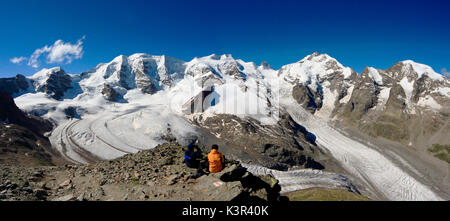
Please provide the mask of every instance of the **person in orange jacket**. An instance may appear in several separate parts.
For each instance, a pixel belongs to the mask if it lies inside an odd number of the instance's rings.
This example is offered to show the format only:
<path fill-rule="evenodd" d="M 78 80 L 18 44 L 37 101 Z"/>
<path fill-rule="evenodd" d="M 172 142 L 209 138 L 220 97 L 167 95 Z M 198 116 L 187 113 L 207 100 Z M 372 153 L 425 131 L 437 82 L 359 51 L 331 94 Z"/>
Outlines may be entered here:
<path fill-rule="evenodd" d="M 208 155 L 209 169 L 210 173 L 216 173 L 222 171 L 222 170 L 224 167 L 224 157 L 222 153 L 218 151 L 218 145 L 214 144 L 212 147 L 211 151 Z"/>

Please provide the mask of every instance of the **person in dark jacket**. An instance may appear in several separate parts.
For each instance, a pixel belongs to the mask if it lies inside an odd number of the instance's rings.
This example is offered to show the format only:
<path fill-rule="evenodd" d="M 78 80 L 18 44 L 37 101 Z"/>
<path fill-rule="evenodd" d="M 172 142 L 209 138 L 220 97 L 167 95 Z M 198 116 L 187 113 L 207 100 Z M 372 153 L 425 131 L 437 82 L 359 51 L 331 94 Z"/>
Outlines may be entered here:
<path fill-rule="evenodd" d="M 199 166 L 199 162 L 200 154 L 198 148 L 196 148 L 193 144 L 189 144 L 187 147 L 187 149 L 185 152 L 184 159 L 185 157 L 185 163 L 187 167 L 194 168 L 198 168 Z"/>
<path fill-rule="evenodd" d="M 204 174 L 202 168 L 200 161 L 202 157 L 202 155 L 201 151 L 197 146 L 193 144 L 189 144 L 187 147 L 189 148 L 185 151 L 184 159 L 185 157 L 185 163 L 187 167 L 197 169 L 197 173 L 195 177 L 198 177 Z"/>

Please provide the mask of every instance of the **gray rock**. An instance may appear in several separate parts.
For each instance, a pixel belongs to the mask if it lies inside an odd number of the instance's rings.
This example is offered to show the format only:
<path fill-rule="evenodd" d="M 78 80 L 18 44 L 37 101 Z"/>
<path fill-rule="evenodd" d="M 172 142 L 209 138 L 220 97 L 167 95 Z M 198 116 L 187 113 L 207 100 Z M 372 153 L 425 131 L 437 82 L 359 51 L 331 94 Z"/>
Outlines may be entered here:
<path fill-rule="evenodd" d="M 45 200 L 48 195 L 46 191 L 43 189 L 35 189 L 34 191 L 34 195 L 37 199 L 41 200 Z"/>
<path fill-rule="evenodd" d="M 228 182 L 224 182 L 214 176 L 203 176 L 197 179 L 197 184 L 194 185 L 194 190 L 200 191 L 208 194 L 209 196 L 203 200 L 218 201 L 230 201 L 237 197 L 242 193 L 244 189 L 240 181 Z"/>
<path fill-rule="evenodd" d="M 55 199 L 52 200 L 54 201 L 72 201 L 76 200 L 76 198 L 73 194 L 69 194 Z"/>
<path fill-rule="evenodd" d="M 118 101 L 121 95 L 113 89 L 110 85 L 106 84 L 104 84 L 103 88 L 101 93 L 102 93 L 105 98 L 110 101 Z"/>
<path fill-rule="evenodd" d="M 292 95 L 295 100 L 306 109 L 312 113 L 313 113 L 318 109 L 322 108 L 323 96 L 322 91 L 320 90 L 315 91 L 311 90 L 309 86 L 306 86 L 302 84 L 298 84 L 293 87 L 292 91 Z"/>
<path fill-rule="evenodd" d="M 172 185 L 176 183 L 178 178 L 178 175 L 171 175 L 173 176 L 169 176 L 167 179 L 167 185 Z"/>
<path fill-rule="evenodd" d="M 86 197 L 84 196 L 86 195 L 84 192 L 80 194 L 77 198 L 78 201 L 87 201 Z"/>
<path fill-rule="evenodd" d="M 6 188 L 9 189 L 16 189 L 18 186 L 19 185 L 15 183 L 11 183 L 7 185 Z"/>
<path fill-rule="evenodd" d="M 47 183 L 47 182 L 44 181 L 42 182 L 37 183 L 36 187 L 37 186 L 39 188 L 46 189 L 44 190 L 49 190 L 50 189 Z"/>
<path fill-rule="evenodd" d="M 34 190 L 28 187 L 24 187 L 22 190 L 25 192 L 30 193 L 34 192 L 32 191 Z"/>
<path fill-rule="evenodd" d="M 94 193 L 96 196 L 104 196 L 105 194 L 104 189 L 100 187 L 96 189 Z"/>
<path fill-rule="evenodd" d="M 72 182 L 72 180 L 70 179 L 68 179 L 59 184 L 59 187 L 65 187 L 71 184 Z"/>
<path fill-rule="evenodd" d="M 144 200 L 149 199 L 149 196 L 143 191 L 142 190 L 139 194 L 138 198 L 141 200 Z"/>

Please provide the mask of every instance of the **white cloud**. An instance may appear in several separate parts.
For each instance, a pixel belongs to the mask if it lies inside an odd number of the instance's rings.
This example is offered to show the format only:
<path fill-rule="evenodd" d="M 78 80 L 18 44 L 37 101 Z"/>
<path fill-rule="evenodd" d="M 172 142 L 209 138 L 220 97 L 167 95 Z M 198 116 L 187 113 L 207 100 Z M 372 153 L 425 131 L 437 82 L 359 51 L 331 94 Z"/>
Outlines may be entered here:
<path fill-rule="evenodd" d="M 22 56 L 20 57 L 14 57 L 10 59 L 10 62 L 15 64 L 19 64 L 26 60 L 27 60 L 27 58 Z"/>
<path fill-rule="evenodd" d="M 50 52 L 47 57 L 47 62 L 50 63 L 63 63 L 65 60 L 67 63 L 71 63 L 74 59 L 79 59 L 82 57 L 83 53 L 83 41 L 85 37 L 84 37 L 80 39 L 79 39 L 76 44 L 73 45 L 69 43 L 65 43 L 61 40 L 57 40 L 51 48 Z"/>
<path fill-rule="evenodd" d="M 15 57 L 10 59 L 11 62 L 15 64 L 19 64 L 24 61 L 28 59 L 27 65 L 28 65 L 34 68 L 38 68 L 40 64 L 39 63 L 39 59 L 42 55 L 47 54 L 46 59 L 47 64 L 61 63 L 70 64 L 74 60 L 82 58 L 84 52 L 83 47 L 83 41 L 86 37 L 84 36 L 78 40 L 76 44 L 66 43 L 64 41 L 60 40 L 55 41 L 54 44 L 49 46 L 47 45 L 41 48 L 36 49 L 33 53 L 29 58 L 23 57 Z"/>
<path fill-rule="evenodd" d="M 28 61 L 28 65 L 34 67 L 32 68 L 37 68 L 39 67 L 39 63 L 38 60 L 40 56 L 44 53 L 48 53 L 51 50 L 50 47 L 46 46 L 42 47 L 44 48 L 37 49 L 35 50 Z"/>

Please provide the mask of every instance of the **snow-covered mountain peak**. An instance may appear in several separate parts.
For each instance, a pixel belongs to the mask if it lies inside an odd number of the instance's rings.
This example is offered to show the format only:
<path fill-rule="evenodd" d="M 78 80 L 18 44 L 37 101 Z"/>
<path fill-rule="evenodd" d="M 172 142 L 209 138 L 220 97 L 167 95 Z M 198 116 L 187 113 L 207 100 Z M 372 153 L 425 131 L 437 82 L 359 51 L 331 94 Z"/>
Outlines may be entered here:
<path fill-rule="evenodd" d="M 279 71 L 279 76 L 282 76 L 287 82 L 295 83 L 295 82 L 314 86 L 315 84 L 335 75 L 343 75 L 343 78 L 346 79 L 350 77 L 353 72 L 351 68 L 345 67 L 341 64 L 335 59 L 326 54 L 320 54 L 316 52 L 312 54 L 307 56 L 298 62 L 286 65 L 282 67 Z"/>
<path fill-rule="evenodd" d="M 434 80 L 444 80 L 445 78 L 444 76 L 437 73 L 429 66 L 424 64 L 418 63 L 411 60 L 406 60 L 401 62 L 399 62 L 403 64 L 405 69 L 408 70 L 412 70 L 417 73 L 418 77 L 418 79 L 425 75 Z"/>
<path fill-rule="evenodd" d="M 42 76 L 46 75 L 53 74 L 63 71 L 64 73 L 64 70 L 59 66 L 51 68 L 44 68 L 32 75 L 31 77 L 35 77 Z"/>
<path fill-rule="evenodd" d="M 243 75 L 244 64 L 249 64 L 252 66 L 250 63 L 246 63 L 240 60 L 236 60 L 230 55 L 220 55 L 213 54 L 208 56 L 197 58 L 195 58 L 186 64 L 186 69 L 185 73 L 192 76 L 201 76 L 205 79 L 210 79 L 215 78 L 217 80 L 229 77 L 240 79 L 246 78 L 244 73 Z"/>
<path fill-rule="evenodd" d="M 122 62 L 126 60 L 127 60 L 127 56 L 123 55 L 120 55 L 118 56 L 113 59 L 113 62 Z"/>
<path fill-rule="evenodd" d="M 49 68 L 51 69 L 44 68 L 39 71 L 33 75 L 28 78 L 32 80 L 35 82 L 35 87 L 37 87 L 41 86 L 53 75 L 66 75 L 66 73 L 62 68 L 58 66 L 59 67 Z"/>
<path fill-rule="evenodd" d="M 264 62 L 261 62 L 260 67 L 265 70 L 269 69 L 273 69 L 272 70 L 274 69 L 270 66 L 271 65 L 266 62 L 266 61 L 262 61 Z"/>
<path fill-rule="evenodd" d="M 234 60 L 234 59 L 231 54 L 225 54 L 219 55 L 214 53 L 212 54 L 207 56 L 201 57 L 204 59 L 219 60 L 225 60 L 229 59 Z"/>
<path fill-rule="evenodd" d="M 131 55 L 128 57 L 128 58 L 132 60 L 140 58 L 147 58 L 152 56 L 146 53 L 136 53 Z"/>
<path fill-rule="evenodd" d="M 327 54 L 321 54 L 317 52 L 313 52 L 315 53 L 306 56 L 302 59 L 299 62 L 299 63 L 307 61 L 313 61 L 319 63 L 330 61 L 336 61 L 337 63 L 336 59 L 335 59 Z"/>
<path fill-rule="evenodd" d="M 219 60 L 220 58 L 220 56 L 214 53 L 213 54 L 203 57 L 204 59 L 206 57 L 207 58 L 215 60 Z"/>

